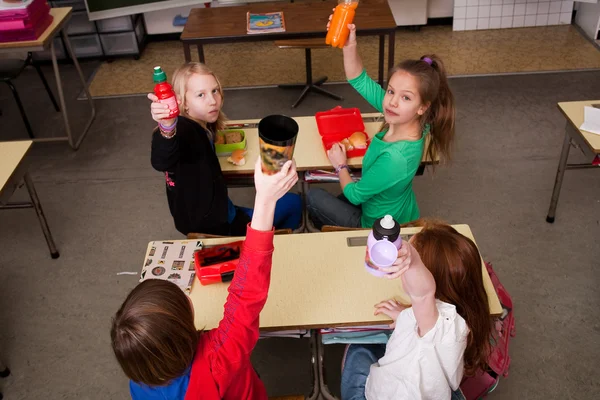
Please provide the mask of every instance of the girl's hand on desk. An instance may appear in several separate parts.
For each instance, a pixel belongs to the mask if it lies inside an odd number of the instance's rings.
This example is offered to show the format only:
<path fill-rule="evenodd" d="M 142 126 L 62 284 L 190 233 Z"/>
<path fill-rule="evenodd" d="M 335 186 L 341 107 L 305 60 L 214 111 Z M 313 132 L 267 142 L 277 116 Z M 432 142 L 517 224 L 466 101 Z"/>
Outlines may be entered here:
<path fill-rule="evenodd" d="M 286 162 L 280 171 L 272 175 L 262 173 L 261 160 L 258 156 L 255 167 L 254 178 L 257 197 L 266 201 L 270 201 L 275 202 L 288 192 L 298 181 L 298 174 L 297 174 L 295 161 L 290 160 Z"/>
<path fill-rule="evenodd" d="M 345 146 L 344 146 L 339 143 L 335 143 L 327 152 L 327 155 L 333 167 L 336 168 L 340 165 L 343 165 L 347 163 L 347 158 Z"/>
<path fill-rule="evenodd" d="M 169 113 L 169 108 L 167 104 L 161 103 L 156 95 L 150 93 L 147 95 L 148 99 L 152 101 L 151 106 L 151 114 L 153 119 L 157 122 L 162 123 L 163 126 L 167 127 L 172 126 L 175 120 L 174 118 L 168 119 Z"/>
<path fill-rule="evenodd" d="M 398 316 L 403 310 L 408 307 L 400 303 L 394 299 L 389 299 L 391 300 L 383 301 L 375 305 L 375 310 L 374 315 L 384 314 L 393 320 L 393 323 L 388 326 L 392 329 L 396 328 L 395 327 Z"/>

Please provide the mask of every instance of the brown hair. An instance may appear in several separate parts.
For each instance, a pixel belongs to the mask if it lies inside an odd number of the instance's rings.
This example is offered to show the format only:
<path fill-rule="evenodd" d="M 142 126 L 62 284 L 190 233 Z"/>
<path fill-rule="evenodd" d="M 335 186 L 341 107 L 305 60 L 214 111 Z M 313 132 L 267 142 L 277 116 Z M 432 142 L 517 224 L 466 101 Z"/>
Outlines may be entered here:
<path fill-rule="evenodd" d="M 484 288 L 482 270 L 482 260 L 477 248 L 473 241 L 457 232 L 453 227 L 443 223 L 424 220 L 424 228 L 415 235 L 412 243 L 421 257 L 423 262 L 432 273 L 436 283 L 436 299 L 455 305 L 458 313 L 464 318 L 470 330 L 468 336 L 466 349 L 464 355 L 464 363 L 465 373 L 470 376 L 487 367 L 487 361 L 491 350 L 490 341 L 493 325 L 493 320 L 490 315 L 487 293 Z"/>
<path fill-rule="evenodd" d="M 455 113 L 454 98 L 449 86 L 444 65 L 440 58 L 433 54 L 423 56 L 418 60 L 405 60 L 398 64 L 390 71 L 388 77 L 399 71 L 404 71 L 417 78 L 419 85 L 419 93 L 423 104 L 429 104 L 428 108 L 420 118 L 422 129 L 428 124 L 430 125 L 430 142 L 426 151 L 429 158 L 436 161 L 438 157 L 443 161 L 451 160 L 451 146 L 454 138 L 455 128 Z M 384 124 L 381 130 L 385 130 L 388 124 Z M 427 61 L 431 60 L 431 64 Z"/>
<path fill-rule="evenodd" d="M 131 291 L 112 321 L 111 335 L 112 347 L 118 361 L 127 377 L 136 382 L 154 386 L 165 385 L 171 380 L 182 375 L 192 362 L 198 342 L 198 333 L 194 325 L 194 312 L 190 301 L 178 286 L 168 281 L 153 279 L 143 282 Z"/>
<path fill-rule="evenodd" d="M 213 138 L 217 132 L 226 128 L 227 117 L 221 109 L 218 118 L 216 122 L 207 124 L 205 121 L 197 120 L 191 117 L 186 111 L 186 99 L 185 95 L 187 90 L 187 84 L 189 79 L 193 74 L 206 75 L 212 75 L 218 84 L 218 90 L 224 102 L 224 94 L 221 83 L 216 75 L 209 67 L 202 63 L 196 62 L 189 62 L 176 69 L 172 78 L 172 85 L 177 97 L 181 101 L 180 110 L 180 115 L 193 120 L 209 131 Z"/>

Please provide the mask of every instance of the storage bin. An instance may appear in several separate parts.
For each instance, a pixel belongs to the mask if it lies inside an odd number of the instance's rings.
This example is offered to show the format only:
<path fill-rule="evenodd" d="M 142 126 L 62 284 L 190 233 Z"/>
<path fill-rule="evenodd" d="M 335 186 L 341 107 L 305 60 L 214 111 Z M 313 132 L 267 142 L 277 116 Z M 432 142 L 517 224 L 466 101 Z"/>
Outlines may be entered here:
<path fill-rule="evenodd" d="M 108 56 L 112 55 L 135 54 L 140 53 L 136 36 L 134 31 L 129 32 L 110 34 L 102 34 L 101 37 L 102 45 L 104 49 L 104 54 Z"/>
<path fill-rule="evenodd" d="M 96 27 L 94 22 L 88 20 L 88 16 L 86 11 L 74 11 L 67 27 L 67 35 L 76 35 L 83 34 L 96 33 Z"/>
<path fill-rule="evenodd" d="M 55 39 L 53 40 L 55 48 L 57 60 L 60 60 L 66 58 L 66 54 L 64 45 L 61 37 L 55 37 Z M 42 51 L 34 52 L 32 54 L 33 59 L 37 61 L 51 60 L 51 53 L 50 46 L 48 46 L 48 49 Z"/>
<path fill-rule="evenodd" d="M 106 33 L 128 31 L 133 31 L 133 18 L 130 16 L 123 16 L 114 18 L 104 19 L 96 21 L 99 33 Z"/>
<path fill-rule="evenodd" d="M 49 2 L 50 3 L 52 7 L 72 7 L 74 12 L 75 11 L 86 11 L 86 9 L 85 0 L 56 0 Z"/>
<path fill-rule="evenodd" d="M 93 34 L 89 35 L 75 36 L 69 38 L 71 45 L 76 57 L 95 57 L 102 56 L 103 54 L 102 46 L 98 34 Z"/>
<path fill-rule="evenodd" d="M 359 108 L 349 108 L 345 109 L 339 106 L 329 111 L 321 112 L 317 112 L 315 116 L 319 133 L 320 133 L 325 150 L 329 150 L 334 143 L 338 143 L 347 138 L 356 132 L 360 132 L 364 134 L 366 142 L 368 148 L 370 141 L 365 128 Z M 346 152 L 348 158 L 364 156 L 366 152 L 366 149 L 353 149 Z"/>

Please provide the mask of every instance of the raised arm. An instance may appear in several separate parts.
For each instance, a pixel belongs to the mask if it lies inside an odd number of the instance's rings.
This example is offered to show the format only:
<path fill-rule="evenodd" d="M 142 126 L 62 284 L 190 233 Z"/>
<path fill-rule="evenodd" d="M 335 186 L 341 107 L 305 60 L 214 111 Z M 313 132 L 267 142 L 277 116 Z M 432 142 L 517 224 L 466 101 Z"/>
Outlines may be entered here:
<path fill-rule="evenodd" d="M 362 61 L 359 55 L 357 50 L 356 27 L 354 24 L 349 24 L 350 31 L 348 39 L 343 49 L 343 59 L 345 72 L 347 80 L 351 80 L 356 78 L 361 75 L 364 68 Z"/>
<path fill-rule="evenodd" d="M 438 312 L 435 299 L 436 284 L 433 276 L 429 270 L 423 263 L 416 249 L 409 242 L 404 241 L 401 248 L 398 253 L 398 258 L 392 267 L 388 268 L 376 268 L 382 271 L 390 273 L 387 277 L 391 279 L 401 277 L 404 291 L 409 295 L 411 301 L 412 307 L 417 323 L 419 336 L 423 336 L 434 327 L 438 318 Z"/>
<path fill-rule="evenodd" d="M 177 134 L 175 125 L 176 119 L 168 119 L 169 109 L 167 105 L 159 102 L 159 98 L 151 93 L 146 97 L 152 101 L 151 106 L 151 113 L 153 120 L 170 130 L 167 134 L 163 134 L 158 127 L 153 132 L 151 151 L 151 164 L 154 169 L 162 172 L 170 170 L 179 160 L 179 138 Z"/>
<path fill-rule="evenodd" d="M 273 246 L 273 223 L 275 204 L 298 180 L 295 166 L 291 161 L 285 164 L 280 172 L 271 176 L 262 175 L 259 157 L 255 170 L 255 184 L 257 191 L 255 202 L 255 208 L 242 253 L 232 281 L 228 289 L 229 293 L 224 309 L 224 316 L 216 329 L 210 332 L 210 348 L 213 353 L 211 366 L 218 383 L 221 394 L 225 393 L 243 361 L 248 360 L 259 337 L 259 315 L 266 302 L 270 281 Z"/>

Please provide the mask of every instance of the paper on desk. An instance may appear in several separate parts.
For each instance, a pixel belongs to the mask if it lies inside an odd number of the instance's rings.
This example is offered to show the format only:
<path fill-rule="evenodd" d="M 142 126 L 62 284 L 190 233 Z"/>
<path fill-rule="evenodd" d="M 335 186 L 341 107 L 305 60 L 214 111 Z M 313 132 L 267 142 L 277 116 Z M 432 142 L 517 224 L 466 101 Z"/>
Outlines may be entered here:
<path fill-rule="evenodd" d="M 597 108 L 589 106 L 584 106 L 584 121 L 582 125 L 581 125 L 579 129 L 592 133 L 596 134 L 600 134 L 600 108 Z"/>

